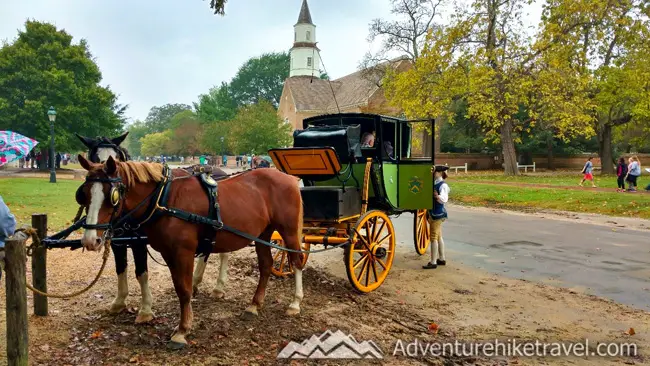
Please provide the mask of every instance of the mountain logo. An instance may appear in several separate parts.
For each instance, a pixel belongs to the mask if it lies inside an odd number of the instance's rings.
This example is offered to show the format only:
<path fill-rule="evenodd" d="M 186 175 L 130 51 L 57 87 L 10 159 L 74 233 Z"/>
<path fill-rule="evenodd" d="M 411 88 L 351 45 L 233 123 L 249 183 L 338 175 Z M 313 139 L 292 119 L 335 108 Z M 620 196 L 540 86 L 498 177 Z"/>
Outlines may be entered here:
<path fill-rule="evenodd" d="M 278 359 L 383 359 L 383 351 L 372 341 L 357 342 L 355 338 L 351 335 L 347 335 L 338 329 L 335 333 L 327 329 L 322 335 L 313 335 L 308 339 L 300 343 L 294 342 L 293 341 L 286 345 L 277 356 Z"/>

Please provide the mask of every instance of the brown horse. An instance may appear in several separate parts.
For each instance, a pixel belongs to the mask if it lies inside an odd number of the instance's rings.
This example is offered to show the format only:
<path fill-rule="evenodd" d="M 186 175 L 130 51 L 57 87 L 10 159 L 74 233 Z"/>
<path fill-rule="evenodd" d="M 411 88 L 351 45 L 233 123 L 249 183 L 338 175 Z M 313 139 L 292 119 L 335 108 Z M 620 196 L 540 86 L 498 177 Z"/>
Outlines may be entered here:
<path fill-rule="evenodd" d="M 223 224 L 268 242 L 274 230 L 279 232 L 288 248 L 299 251 L 302 232 L 302 199 L 294 178 L 275 169 L 259 169 L 221 181 L 218 186 L 218 198 Z M 85 231 L 81 242 L 87 250 L 100 250 L 104 240 L 103 229 L 112 230 L 111 224 L 119 217 L 130 214 L 143 222 L 148 215 L 149 200 L 158 198 L 153 194 L 164 179 L 162 165 L 153 163 L 131 162 L 116 162 L 111 156 L 104 164 L 94 164 L 79 155 L 79 163 L 89 172 L 82 189 L 90 199 Z M 142 225 L 152 247 L 160 253 L 169 267 L 177 295 L 180 301 L 181 315 L 179 324 L 172 335 L 169 347 L 180 348 L 187 343 L 185 338 L 191 328 L 193 315 L 191 310 L 193 260 L 205 225 L 192 223 L 166 214 L 165 209 L 157 209 L 161 216 Z M 209 216 L 209 201 L 199 179 L 180 169 L 173 169 L 167 204 L 168 208 L 181 210 L 201 216 Z M 243 315 L 256 316 L 263 303 L 273 261 L 270 247 L 257 243 L 255 247 L 259 263 L 260 279 L 251 304 L 245 311 Z M 223 230 L 216 232 L 212 253 L 226 253 L 248 247 L 250 240 Z M 287 315 L 299 314 L 302 297 L 302 265 L 298 253 L 288 252 L 295 270 L 295 296 L 287 311 Z M 122 190 L 119 200 L 111 200 L 117 188 Z"/>

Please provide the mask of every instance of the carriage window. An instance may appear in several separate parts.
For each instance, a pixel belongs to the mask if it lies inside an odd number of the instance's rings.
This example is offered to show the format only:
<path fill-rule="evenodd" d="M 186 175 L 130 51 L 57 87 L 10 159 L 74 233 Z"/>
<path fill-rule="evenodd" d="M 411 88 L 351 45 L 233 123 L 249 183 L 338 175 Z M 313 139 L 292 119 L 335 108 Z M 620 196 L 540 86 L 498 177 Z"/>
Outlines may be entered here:
<path fill-rule="evenodd" d="M 427 123 L 407 123 L 402 125 L 402 146 L 400 150 L 401 158 L 404 159 L 432 159 L 433 141 L 430 125 Z"/>

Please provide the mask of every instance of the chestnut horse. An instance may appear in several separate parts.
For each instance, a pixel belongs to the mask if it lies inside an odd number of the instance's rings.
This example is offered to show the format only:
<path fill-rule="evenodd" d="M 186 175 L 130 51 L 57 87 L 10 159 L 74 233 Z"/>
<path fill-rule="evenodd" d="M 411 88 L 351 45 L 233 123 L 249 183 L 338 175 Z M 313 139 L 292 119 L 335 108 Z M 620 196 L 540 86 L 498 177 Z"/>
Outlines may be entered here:
<path fill-rule="evenodd" d="M 141 289 L 141 301 L 139 310 L 135 320 L 136 324 L 149 322 L 155 317 L 152 309 L 153 299 L 149 286 L 149 278 L 147 258 L 147 248 L 143 245 L 131 246 L 135 267 L 135 275 Z M 130 156 L 126 148 L 119 145 L 127 138 L 129 131 L 115 138 L 99 137 L 93 139 L 74 133 L 84 145 L 89 149 L 88 154 L 90 161 L 97 163 L 104 163 L 110 156 L 119 161 L 130 161 Z M 126 309 L 126 300 L 129 293 L 127 274 L 126 270 L 128 265 L 127 250 L 126 245 L 110 245 L 114 255 L 116 272 L 118 279 L 118 286 L 116 296 L 111 304 L 109 312 L 116 315 Z M 217 287 L 214 291 L 214 296 L 223 297 L 225 285 L 227 279 L 228 253 L 221 253 L 220 258 L 221 265 Z M 197 258 L 193 282 L 194 292 L 198 292 L 197 288 L 202 280 L 209 255 Z M 225 171 L 218 168 L 210 168 L 209 172 L 214 179 L 219 179 L 228 175 Z M 124 236 L 133 235 L 129 231 Z M 83 205 L 83 202 L 77 202 Z M 192 168 L 184 168 L 188 170 Z"/>
<path fill-rule="evenodd" d="M 283 238 L 287 249 L 300 250 L 303 207 L 300 192 L 293 177 L 274 169 L 258 169 L 218 182 L 218 199 L 223 225 L 230 227 L 268 242 L 273 232 L 277 230 Z M 90 201 L 88 208 L 87 226 L 81 242 L 87 250 L 99 250 L 103 244 L 105 228 L 110 231 L 116 218 L 128 215 L 143 221 L 149 216 L 148 206 L 160 184 L 165 181 L 163 166 L 155 163 L 129 162 L 117 162 L 110 156 L 104 164 L 92 163 L 79 155 L 79 162 L 88 173 L 82 189 Z M 161 253 L 170 270 L 175 289 L 180 302 L 181 315 L 179 324 L 172 335 L 169 347 L 180 348 L 187 344 L 186 337 L 191 328 L 193 316 L 191 306 L 193 260 L 206 225 L 191 223 L 170 215 L 168 211 L 159 208 L 160 217 L 143 223 L 142 228 L 150 240 L 151 247 Z M 165 207 L 207 217 L 209 212 L 209 201 L 199 177 L 193 176 L 181 169 L 173 169 L 170 182 L 168 199 Z M 251 305 L 246 308 L 244 316 L 256 316 L 262 307 L 273 262 L 270 247 L 257 243 L 255 247 L 258 258 L 260 277 Z M 227 253 L 247 247 L 251 241 L 225 230 L 218 230 L 214 238 L 212 253 Z M 300 303 L 303 297 L 302 280 L 302 265 L 299 253 L 289 252 L 289 256 L 295 269 L 295 287 L 294 298 L 287 310 L 287 315 L 297 315 L 300 311 Z M 110 201 L 116 188 L 121 192 L 118 202 L 113 206 Z"/>

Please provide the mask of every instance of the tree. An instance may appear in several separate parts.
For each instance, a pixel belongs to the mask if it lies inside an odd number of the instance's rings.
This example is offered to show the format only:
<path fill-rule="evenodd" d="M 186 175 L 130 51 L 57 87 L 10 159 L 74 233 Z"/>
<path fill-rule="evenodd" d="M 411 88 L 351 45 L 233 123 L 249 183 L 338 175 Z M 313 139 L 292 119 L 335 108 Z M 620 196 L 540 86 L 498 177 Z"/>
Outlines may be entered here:
<path fill-rule="evenodd" d="M 547 43 L 556 40 L 554 47 L 548 47 L 547 52 L 565 54 L 563 67 L 577 69 L 581 76 L 589 80 L 588 85 L 579 92 L 593 104 L 595 108 L 583 111 L 593 120 L 592 128 L 597 132 L 603 174 L 614 173 L 614 158 L 612 148 L 612 138 L 614 129 L 627 124 L 647 124 L 650 119 L 650 95 L 648 81 L 650 77 L 650 47 L 646 44 L 650 33 L 647 2 L 642 0 L 583 0 L 577 1 L 549 0 L 543 13 L 544 27 L 541 40 Z"/>
<path fill-rule="evenodd" d="M 428 116 L 452 120 L 450 106 L 455 100 L 462 99 L 468 103 L 467 115 L 478 122 L 485 132 L 486 140 L 500 143 L 504 161 L 505 175 L 518 175 L 515 143 L 520 142 L 522 133 L 529 133 L 535 125 L 537 116 L 534 104 L 536 96 L 535 89 L 540 87 L 536 66 L 541 54 L 559 40 L 553 39 L 533 46 L 523 31 L 521 15 L 525 0 L 474 0 L 470 10 L 456 16 L 449 27 L 432 29 L 427 38 L 424 49 L 412 69 L 400 74 L 390 73 L 386 88 L 387 96 L 410 115 L 419 117 Z M 567 119 L 554 118 L 549 120 L 560 137 L 570 132 L 588 132 L 586 119 L 572 119 L 570 123 L 565 123 Z M 564 34 L 576 25 L 572 22 L 557 28 L 558 34 Z M 528 120 L 519 118 L 523 110 L 528 116 Z M 546 83 L 556 83 L 553 78 L 545 77 Z"/>
<path fill-rule="evenodd" d="M 167 151 L 171 154 L 176 155 L 183 155 L 187 154 L 191 155 L 195 155 L 201 152 L 200 142 L 202 137 L 203 128 L 200 122 L 192 111 L 183 111 L 174 116 L 171 121 L 172 130 L 171 131 L 172 138 L 168 145 Z"/>
<path fill-rule="evenodd" d="M 214 14 L 225 15 L 225 5 L 227 1 L 228 0 L 210 0 L 210 8 L 214 10 Z"/>
<path fill-rule="evenodd" d="M 196 112 L 198 119 L 204 122 L 224 121 L 231 120 L 237 114 L 237 104 L 234 99 L 230 90 L 230 87 L 227 83 L 223 82 L 220 86 L 211 88 L 208 94 L 203 94 L 199 96 L 199 101 L 194 103 L 194 108 Z"/>
<path fill-rule="evenodd" d="M 256 103 L 261 100 L 265 100 L 270 102 L 277 108 L 279 104 L 285 80 L 288 78 L 290 66 L 290 55 L 286 52 L 278 53 L 267 53 L 257 57 L 251 58 L 242 65 L 235 76 L 230 83 L 230 91 L 233 98 L 238 106 L 248 105 Z"/>
<path fill-rule="evenodd" d="M 383 61 L 389 61 L 388 53 L 397 52 L 408 57 L 413 61 L 417 60 L 422 49 L 427 34 L 435 25 L 434 20 L 438 12 L 438 7 L 442 4 L 442 0 L 391 0 L 392 6 L 391 12 L 400 19 L 390 21 L 381 19 L 373 19 L 369 27 L 368 41 L 373 42 L 379 38 L 382 42 L 380 50 L 375 54 L 367 53 L 362 63 L 362 68 L 372 67 Z"/>
<path fill-rule="evenodd" d="M 290 125 L 285 123 L 279 118 L 275 109 L 271 103 L 267 101 L 263 101 L 253 105 L 241 107 L 237 115 L 231 123 L 231 128 L 228 135 L 229 143 L 235 153 L 243 153 L 266 154 L 269 149 L 278 147 L 287 146 L 291 143 L 291 129 Z"/>
<path fill-rule="evenodd" d="M 185 104 L 175 103 L 169 103 L 159 107 L 155 106 L 151 108 L 145 120 L 145 124 L 147 127 L 149 133 L 161 132 L 169 129 L 172 117 L 183 111 L 191 110 L 191 106 Z"/>
<path fill-rule="evenodd" d="M 63 30 L 59 30 L 52 24 L 34 21 L 27 21 L 24 29 L 12 43 L 3 43 L 0 53 L 0 125 L 4 129 L 12 130 L 40 141 L 39 147 L 43 150 L 49 148 L 50 128 L 46 113 L 50 106 L 54 106 L 57 113 L 55 127 L 55 148 L 60 151 L 72 151 L 81 150 L 82 146 L 73 132 L 89 136 L 113 136 L 121 132 L 124 121 L 123 115 L 126 107 L 118 104 L 116 95 L 107 87 L 100 86 L 102 75 L 89 50 L 87 42 L 82 39 L 77 44 L 73 43 L 73 37 Z"/>
<path fill-rule="evenodd" d="M 128 150 L 132 157 L 142 156 L 141 147 L 142 147 L 141 140 L 147 133 L 148 131 L 147 127 L 143 121 L 137 121 L 127 127 L 127 130 L 129 133 L 126 138 L 124 145 Z"/>
<path fill-rule="evenodd" d="M 207 151 L 217 155 L 224 153 L 234 153 L 233 145 L 239 137 L 231 134 L 231 125 L 230 121 L 213 121 L 205 124 L 200 144 L 203 151 Z"/>
<path fill-rule="evenodd" d="M 145 156 L 156 156 L 169 153 L 169 145 L 172 139 L 172 135 L 171 131 L 167 131 L 163 132 L 160 132 L 148 134 L 141 139 L 141 153 Z"/>

